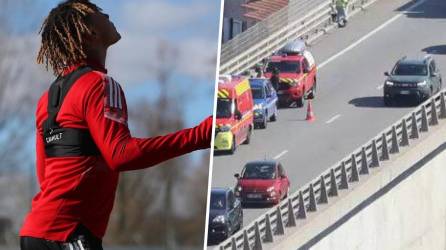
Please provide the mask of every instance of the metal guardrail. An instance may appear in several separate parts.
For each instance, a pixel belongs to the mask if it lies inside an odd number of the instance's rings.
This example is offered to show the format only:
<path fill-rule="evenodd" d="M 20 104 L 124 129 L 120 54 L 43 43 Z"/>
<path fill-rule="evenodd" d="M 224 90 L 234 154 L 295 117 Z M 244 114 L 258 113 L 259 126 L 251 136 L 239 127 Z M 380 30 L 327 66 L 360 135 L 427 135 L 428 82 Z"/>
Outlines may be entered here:
<path fill-rule="evenodd" d="M 167 248 L 164 246 L 149 246 L 145 245 L 139 246 L 110 246 L 106 245 L 105 244 L 104 249 L 109 250 L 164 250 Z M 20 245 L 0 245 L 0 250 L 15 250 L 20 249 Z M 180 246 L 182 250 L 201 250 L 202 248 L 203 247 L 195 246 L 196 247 L 190 246 Z"/>
<path fill-rule="evenodd" d="M 401 147 L 410 146 L 410 141 L 420 138 L 420 132 L 428 132 L 430 126 L 438 125 L 440 119 L 446 119 L 446 103 L 445 99 L 446 89 L 441 91 L 395 123 L 381 132 L 364 145 L 351 153 L 345 158 L 324 172 L 317 178 L 311 181 L 278 205 L 274 207 L 225 241 L 218 245 L 218 250 L 231 249 L 242 249 L 246 250 L 263 248 L 264 244 L 273 242 L 276 236 L 285 234 L 285 227 L 296 227 L 297 220 L 306 220 L 307 213 L 316 212 L 319 204 L 329 203 L 330 197 L 338 196 L 339 190 L 348 189 L 351 182 L 360 182 L 360 176 L 370 174 L 370 168 L 378 168 L 381 162 L 388 160 L 392 154 L 398 154 Z"/>
<path fill-rule="evenodd" d="M 227 74 L 238 74 L 248 69 L 257 63 L 282 47 L 288 42 L 299 38 L 307 41 L 313 37 L 326 32 L 332 23 L 332 15 L 333 11 L 332 0 L 300 0 L 291 2 L 289 5 L 276 12 L 264 20 L 256 24 L 243 32 L 221 46 L 220 63 L 220 75 Z M 374 2 L 376 0 L 352 0 L 349 8 L 353 15 L 356 9 L 363 8 L 370 2 Z"/>

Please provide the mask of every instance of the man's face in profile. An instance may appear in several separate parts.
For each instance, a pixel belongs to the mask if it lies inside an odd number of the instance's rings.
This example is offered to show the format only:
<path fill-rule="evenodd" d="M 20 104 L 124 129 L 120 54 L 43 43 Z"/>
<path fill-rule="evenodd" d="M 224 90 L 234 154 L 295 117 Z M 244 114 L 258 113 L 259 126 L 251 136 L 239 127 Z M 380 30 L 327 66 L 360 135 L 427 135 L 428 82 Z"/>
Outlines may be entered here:
<path fill-rule="evenodd" d="M 88 39 L 92 46 L 98 45 L 101 46 L 108 47 L 114 44 L 120 40 L 121 36 L 116 29 L 114 25 L 109 19 L 109 15 L 101 12 L 96 12 L 89 15 L 89 20 L 91 23 L 92 32 L 94 33 L 91 39 Z"/>

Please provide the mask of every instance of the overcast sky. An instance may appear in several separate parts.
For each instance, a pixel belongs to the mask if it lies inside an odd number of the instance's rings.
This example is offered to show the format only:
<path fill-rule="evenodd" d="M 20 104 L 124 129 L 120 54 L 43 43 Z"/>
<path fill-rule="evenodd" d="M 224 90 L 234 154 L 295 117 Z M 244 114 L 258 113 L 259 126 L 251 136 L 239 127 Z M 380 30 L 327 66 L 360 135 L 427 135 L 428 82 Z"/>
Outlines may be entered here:
<path fill-rule="evenodd" d="M 122 36 L 121 41 L 110 48 L 106 64 L 109 74 L 123 86 L 126 96 L 129 109 L 134 109 L 137 102 L 142 98 L 155 101 L 158 96 L 157 84 L 153 68 L 158 62 L 157 49 L 161 46 L 167 46 L 175 48 L 175 53 L 169 57 L 175 64 L 170 81 L 172 88 L 178 98 L 179 105 L 183 110 L 182 115 L 188 127 L 194 126 L 213 112 L 215 70 L 219 29 L 220 1 L 215 0 L 92 0 L 108 14 Z M 37 53 L 40 43 L 39 29 L 44 19 L 52 8 L 58 4 L 60 0 L 0 0 L 0 22 L 11 28 L 6 30 L 0 28 L 0 40 L 1 46 L 6 46 L 18 54 L 10 54 L 14 65 L 25 65 L 26 69 L 18 83 L 9 89 L 6 102 L 12 106 L 21 104 L 14 100 L 20 100 L 17 96 L 31 91 L 35 95 L 40 95 L 51 83 L 53 76 L 49 73 L 44 72 L 43 67 L 35 63 Z M 27 144 L 30 153 L 34 154 L 34 132 Z M 44 83 L 34 85 L 35 79 L 43 79 L 47 78 Z M 0 141 L 4 136 L 8 130 L 0 131 Z M 33 126 L 34 119 L 30 120 L 29 126 Z M 34 108 L 29 113 L 34 115 Z"/>
<path fill-rule="evenodd" d="M 170 57 L 175 63 L 174 74 L 171 79 L 171 86 L 178 86 L 178 89 L 171 89 L 179 92 L 183 98 L 184 117 L 188 126 L 192 126 L 208 115 L 212 114 L 213 108 L 215 69 L 217 54 L 218 33 L 220 8 L 220 1 L 198 0 L 92 0 L 108 14 L 122 36 L 121 42 L 110 48 L 106 66 L 111 74 L 124 88 L 131 109 L 132 102 L 140 98 L 155 99 L 158 95 L 155 76 L 152 71 L 153 65 L 157 65 L 157 50 L 161 44 L 166 44 L 176 49 L 176 53 Z M 25 38 L 35 45 L 35 53 L 29 55 L 30 64 L 34 62 L 40 38 L 37 33 L 41 23 L 50 10 L 60 2 L 59 0 L 27 0 L 31 3 L 40 3 L 34 7 L 32 13 L 27 11 L 13 12 L 10 17 L 17 29 L 17 39 Z"/>

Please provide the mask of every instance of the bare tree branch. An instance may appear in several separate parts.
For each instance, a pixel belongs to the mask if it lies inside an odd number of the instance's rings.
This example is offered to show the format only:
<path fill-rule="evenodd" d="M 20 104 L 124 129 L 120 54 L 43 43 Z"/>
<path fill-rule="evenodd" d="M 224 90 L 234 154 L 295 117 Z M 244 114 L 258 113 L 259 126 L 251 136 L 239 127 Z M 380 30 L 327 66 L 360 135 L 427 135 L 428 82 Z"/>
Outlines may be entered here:
<path fill-rule="evenodd" d="M 121 176 L 115 208 L 113 213 L 109 231 L 105 241 L 109 243 L 130 244 L 140 244 L 163 245 L 165 249 L 172 249 L 186 244 L 201 245 L 204 232 L 204 214 L 206 203 L 207 177 L 208 161 L 198 167 L 191 166 L 193 162 L 187 157 L 181 157 L 166 162 L 147 170 L 126 173 Z M 158 49 L 157 64 L 151 65 L 150 70 L 156 76 L 158 87 L 161 91 L 159 99 L 151 101 L 144 100 L 135 105 L 138 109 L 130 110 L 130 117 L 139 133 L 145 136 L 154 136 L 169 133 L 184 128 L 184 121 L 181 115 L 182 111 L 176 98 L 170 90 L 171 78 L 175 67 L 174 55 L 178 51 L 171 45 L 162 40 Z M 191 192 L 183 192 L 179 193 L 175 190 L 183 190 L 187 186 L 196 188 Z M 190 178 L 191 172 L 195 174 L 195 170 L 201 176 L 207 175 L 202 178 Z M 190 215 L 195 220 L 202 222 L 191 227 Z M 185 220 L 184 215 L 179 214 L 179 210 L 187 211 L 189 217 Z M 192 202 L 179 202 L 178 198 L 185 197 Z"/>

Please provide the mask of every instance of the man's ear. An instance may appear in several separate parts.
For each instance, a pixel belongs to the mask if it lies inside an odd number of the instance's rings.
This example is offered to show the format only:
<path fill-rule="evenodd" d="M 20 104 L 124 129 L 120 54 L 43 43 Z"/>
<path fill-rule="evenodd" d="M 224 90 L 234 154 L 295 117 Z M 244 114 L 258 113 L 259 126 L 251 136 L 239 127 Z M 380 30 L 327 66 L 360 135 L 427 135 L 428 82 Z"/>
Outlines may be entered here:
<path fill-rule="evenodd" d="M 97 38 L 97 32 L 94 30 L 92 30 L 90 34 L 85 34 L 84 40 L 88 43 L 93 43 Z"/>

